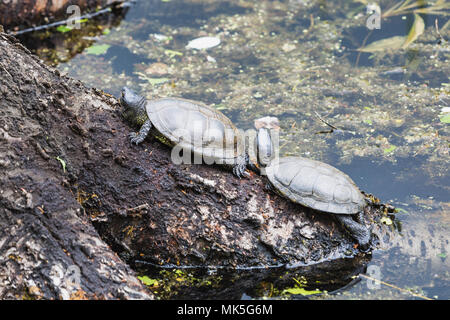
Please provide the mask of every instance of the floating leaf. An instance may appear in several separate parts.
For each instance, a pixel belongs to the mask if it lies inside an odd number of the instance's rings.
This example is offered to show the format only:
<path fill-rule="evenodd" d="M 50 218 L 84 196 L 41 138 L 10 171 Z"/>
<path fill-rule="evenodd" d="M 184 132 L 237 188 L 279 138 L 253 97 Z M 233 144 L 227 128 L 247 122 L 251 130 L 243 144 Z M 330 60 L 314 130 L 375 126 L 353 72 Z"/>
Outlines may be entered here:
<path fill-rule="evenodd" d="M 219 103 L 221 104 L 217 104 L 215 107 L 215 109 L 220 110 L 225 110 L 229 108 L 226 104 Z"/>
<path fill-rule="evenodd" d="M 368 52 L 370 53 L 379 51 L 383 51 L 389 49 L 396 50 L 402 48 L 403 44 L 405 43 L 406 37 L 404 36 L 396 36 L 384 39 L 373 42 L 366 46 L 358 49 L 358 51 L 363 52 Z"/>
<path fill-rule="evenodd" d="M 176 51 L 167 49 L 167 50 L 164 51 L 165 54 L 169 56 L 169 58 L 172 58 L 176 56 L 182 56 L 183 54 L 183 53 Z"/>
<path fill-rule="evenodd" d="M 402 50 L 408 46 L 413 42 L 423 33 L 425 28 L 425 24 L 422 17 L 417 14 L 414 14 L 415 17 L 414 22 L 405 41 L 402 46 Z"/>
<path fill-rule="evenodd" d="M 408 211 L 402 208 L 397 208 L 399 207 L 395 208 L 395 211 L 393 212 L 398 213 L 400 212 L 401 213 L 408 213 Z"/>
<path fill-rule="evenodd" d="M 289 293 L 287 294 L 299 294 L 304 296 L 316 294 L 320 294 L 322 292 L 319 290 L 307 290 L 303 288 L 296 287 L 292 288 L 284 289 L 283 294 Z"/>
<path fill-rule="evenodd" d="M 63 33 L 65 33 L 71 31 L 73 28 L 66 25 L 61 25 L 57 27 L 56 30 L 57 31 Z"/>
<path fill-rule="evenodd" d="M 158 281 L 156 279 L 152 279 L 147 276 L 138 276 L 137 278 L 144 284 L 148 286 L 156 286 L 158 285 Z"/>
<path fill-rule="evenodd" d="M 208 49 L 216 46 L 220 44 L 221 42 L 219 38 L 215 37 L 211 37 L 205 36 L 206 37 L 202 37 L 191 40 L 187 45 L 186 48 L 191 49 L 199 49 L 197 50 L 204 49 Z"/>
<path fill-rule="evenodd" d="M 444 123 L 448 123 L 446 124 L 450 123 L 450 114 L 446 114 L 441 117 L 440 118 L 440 122 Z"/>
<path fill-rule="evenodd" d="M 392 145 L 389 147 L 384 149 L 384 154 L 387 154 L 393 152 L 397 147 L 393 145 Z"/>
<path fill-rule="evenodd" d="M 86 52 L 87 54 L 100 55 L 105 54 L 106 52 L 110 47 L 110 45 L 108 44 L 103 44 L 99 45 L 94 45 L 88 48 L 87 48 Z"/>
<path fill-rule="evenodd" d="M 147 76 L 141 72 L 135 72 L 136 76 L 137 74 L 139 78 L 143 80 L 148 81 L 151 85 L 155 85 L 167 82 L 171 79 L 167 78 L 151 78 Z"/>
<path fill-rule="evenodd" d="M 150 83 L 150 84 L 154 86 L 155 85 L 164 83 L 169 81 L 171 79 L 167 78 L 147 78 L 146 81 L 147 79 Z"/>
<path fill-rule="evenodd" d="M 393 224 L 392 220 L 388 217 L 382 217 L 380 220 L 380 222 L 385 224 L 387 225 L 391 225 Z"/>

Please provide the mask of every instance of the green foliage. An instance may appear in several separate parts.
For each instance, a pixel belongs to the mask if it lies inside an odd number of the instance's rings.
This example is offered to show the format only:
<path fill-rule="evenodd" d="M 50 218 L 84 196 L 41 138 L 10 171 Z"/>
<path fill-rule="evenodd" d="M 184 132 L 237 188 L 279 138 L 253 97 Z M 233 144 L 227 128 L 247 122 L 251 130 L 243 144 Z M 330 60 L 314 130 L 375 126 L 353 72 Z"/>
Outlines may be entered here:
<path fill-rule="evenodd" d="M 158 286 L 158 281 L 156 279 L 152 279 L 147 276 L 138 276 L 137 278 L 144 284 L 147 286 Z"/>
<path fill-rule="evenodd" d="M 58 156 L 57 155 L 56 160 L 58 160 L 60 162 L 63 169 L 63 172 L 66 172 L 66 163 L 63 159 Z"/>
<path fill-rule="evenodd" d="M 73 28 L 66 25 L 61 25 L 56 28 L 56 29 L 58 32 L 65 33 L 71 31 Z"/>
<path fill-rule="evenodd" d="M 380 222 L 385 224 L 387 225 L 391 225 L 393 224 L 392 220 L 388 217 L 382 217 L 380 220 Z"/>
<path fill-rule="evenodd" d="M 86 53 L 88 54 L 97 55 L 101 55 L 106 53 L 106 52 L 110 47 L 110 45 L 108 44 L 101 44 L 99 45 L 94 45 L 88 48 L 87 47 Z"/>
<path fill-rule="evenodd" d="M 284 290 L 282 293 L 285 294 L 293 294 L 306 296 L 311 295 L 323 293 L 319 290 L 307 290 L 303 288 L 297 287 L 292 287 L 294 288 L 289 288 Z"/>
<path fill-rule="evenodd" d="M 171 59 L 175 57 L 176 56 L 182 56 L 183 54 L 184 53 L 172 50 L 166 49 L 164 52 L 165 56 L 166 55 Z"/>
<path fill-rule="evenodd" d="M 388 154 L 394 151 L 397 147 L 394 145 L 389 146 L 391 147 L 386 148 L 383 150 L 384 154 Z"/>
<path fill-rule="evenodd" d="M 440 117 L 440 122 L 444 123 L 448 123 L 446 124 L 450 123 L 450 114 L 446 114 Z"/>

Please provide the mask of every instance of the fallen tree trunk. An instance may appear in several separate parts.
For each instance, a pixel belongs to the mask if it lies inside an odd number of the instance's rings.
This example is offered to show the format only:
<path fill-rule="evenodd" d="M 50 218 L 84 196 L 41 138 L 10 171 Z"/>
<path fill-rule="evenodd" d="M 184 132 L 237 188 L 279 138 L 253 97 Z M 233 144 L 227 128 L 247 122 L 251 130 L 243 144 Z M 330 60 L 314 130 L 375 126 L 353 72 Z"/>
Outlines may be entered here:
<path fill-rule="evenodd" d="M 18 299 L 37 298 L 56 299 L 65 298 L 80 299 L 87 298 L 110 299 L 151 299 L 152 295 L 137 280 L 133 271 L 103 242 L 78 203 L 70 185 L 76 181 L 75 171 L 77 167 L 69 160 L 66 172 L 61 168 L 61 164 L 56 158 L 67 158 L 73 153 L 85 154 L 84 141 L 77 138 L 80 133 L 74 134 L 80 126 L 77 117 L 83 111 L 86 116 L 88 109 L 99 110 L 110 107 L 106 101 L 98 98 L 76 81 L 60 77 L 58 72 L 48 68 L 11 37 L 0 32 L 0 233 L 0 299 Z"/>
<path fill-rule="evenodd" d="M 131 145 L 128 138 L 129 128 L 119 115 L 117 99 L 95 89 L 87 89 L 80 82 L 61 75 L 34 57 L 11 36 L 0 33 L 0 226 L 0 298 L 21 298 L 27 295 L 48 298 L 75 297 L 102 298 L 152 298 L 136 279 L 134 273 L 123 261 L 142 260 L 155 265 L 172 266 L 258 267 L 288 265 L 306 265 L 360 254 L 359 249 L 332 216 L 306 209 L 265 190 L 265 178 L 254 175 L 249 179 L 239 180 L 230 173 L 216 166 L 198 165 L 174 165 L 170 159 L 170 149 L 150 138 L 138 146 Z M 59 281 L 63 275 L 73 280 L 72 272 L 80 269 L 79 290 L 71 291 Z M 382 214 L 379 208 L 366 208 L 366 220 L 373 224 Z M 374 223 L 375 230 L 383 226 Z"/>
<path fill-rule="evenodd" d="M 26 1 L 22 0 L 5 0 L 0 2 L 0 25 L 3 25 L 6 29 L 17 26 L 24 26 L 29 27 L 38 24 L 44 24 L 58 20 L 58 19 L 63 20 L 68 18 L 74 14 L 105 7 L 117 3 L 124 1 L 118 0 L 64 0 L 30 0 Z M 76 4 L 77 9 L 67 11 L 68 7 Z"/>

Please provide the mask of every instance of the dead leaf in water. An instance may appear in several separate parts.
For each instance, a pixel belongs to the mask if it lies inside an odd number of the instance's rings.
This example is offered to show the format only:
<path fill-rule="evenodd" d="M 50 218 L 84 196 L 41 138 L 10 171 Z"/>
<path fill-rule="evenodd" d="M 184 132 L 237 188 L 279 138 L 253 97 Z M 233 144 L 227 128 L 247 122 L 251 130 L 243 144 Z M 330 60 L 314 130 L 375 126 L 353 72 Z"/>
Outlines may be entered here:
<path fill-rule="evenodd" d="M 358 51 L 371 53 L 380 51 L 404 49 L 417 39 L 423 33 L 425 28 L 425 24 L 423 18 L 417 14 L 415 14 L 415 19 L 413 24 L 407 36 L 395 36 L 381 40 L 375 41 L 364 47 L 358 49 Z"/>
<path fill-rule="evenodd" d="M 402 48 L 403 45 L 405 41 L 406 37 L 402 36 L 396 36 L 384 39 L 373 42 L 366 46 L 358 49 L 358 51 L 371 53 L 373 52 L 382 51 L 390 49 L 395 50 Z"/>
<path fill-rule="evenodd" d="M 417 14 L 415 14 L 415 19 L 413 24 L 410 30 L 408 35 L 405 40 L 401 48 L 403 49 L 410 45 L 413 42 L 423 33 L 425 28 L 425 24 L 422 17 Z"/>

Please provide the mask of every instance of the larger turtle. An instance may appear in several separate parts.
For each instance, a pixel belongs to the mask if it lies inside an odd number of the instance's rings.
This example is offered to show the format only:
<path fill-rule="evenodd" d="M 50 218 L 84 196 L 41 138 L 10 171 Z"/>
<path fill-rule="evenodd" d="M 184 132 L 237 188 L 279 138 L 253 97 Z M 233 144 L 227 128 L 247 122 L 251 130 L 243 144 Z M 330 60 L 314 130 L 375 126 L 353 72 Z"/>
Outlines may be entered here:
<path fill-rule="evenodd" d="M 139 133 L 132 132 L 130 136 L 131 142 L 137 144 L 141 143 L 151 131 L 160 141 L 171 146 L 179 146 L 178 150 L 189 153 L 189 158 L 191 152 L 195 155 L 200 155 L 209 164 L 215 162 L 232 168 L 234 174 L 238 177 L 247 176 L 246 167 L 249 163 L 249 158 L 246 152 L 243 136 L 229 119 L 219 111 L 200 102 L 177 98 L 163 98 L 150 101 L 138 95 L 130 89 L 123 87 L 121 94 L 120 102 L 124 108 L 123 115 L 128 121 L 140 127 Z"/>
<path fill-rule="evenodd" d="M 362 249 L 366 249 L 369 245 L 371 232 L 364 224 L 364 209 L 367 204 L 364 196 L 350 177 L 336 168 L 325 163 L 301 157 L 291 156 L 272 160 L 265 169 L 265 172 L 273 190 L 294 202 L 313 209 L 333 214 L 340 221 L 353 237 L 358 242 Z M 355 217 L 356 221 L 352 219 Z"/>

